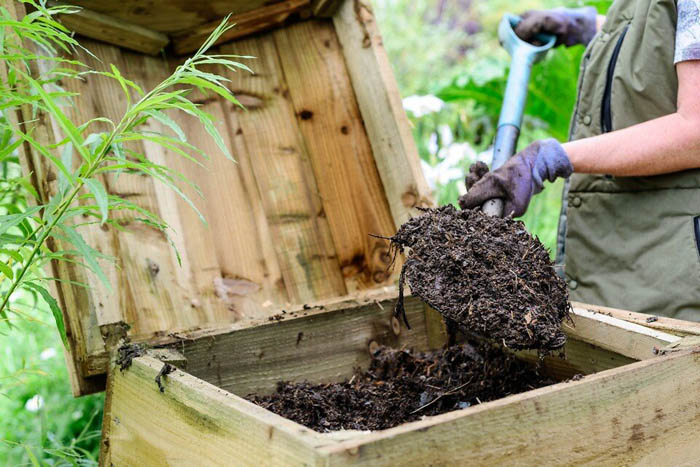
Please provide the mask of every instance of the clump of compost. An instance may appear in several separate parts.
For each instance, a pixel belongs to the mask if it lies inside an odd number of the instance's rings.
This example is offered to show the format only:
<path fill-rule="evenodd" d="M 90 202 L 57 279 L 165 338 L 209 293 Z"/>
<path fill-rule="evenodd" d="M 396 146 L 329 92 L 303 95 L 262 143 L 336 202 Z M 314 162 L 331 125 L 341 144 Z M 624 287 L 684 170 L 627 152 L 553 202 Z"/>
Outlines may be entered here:
<path fill-rule="evenodd" d="M 560 324 L 569 314 L 568 294 L 565 283 L 556 273 L 548 253 L 542 244 L 528 233 L 523 223 L 509 218 L 490 217 L 477 210 L 458 210 L 448 205 L 439 208 L 426 210 L 423 214 L 406 222 L 391 239 L 392 244 L 400 250 L 409 249 L 409 254 L 401 272 L 400 289 L 407 282 L 412 292 L 438 311 L 461 330 L 494 339 L 512 349 L 531 349 L 550 350 L 561 348 L 567 339 Z M 397 306 L 397 314 L 403 314 L 403 303 L 401 298 Z"/>
<path fill-rule="evenodd" d="M 485 343 L 466 343 L 435 351 L 419 352 L 381 347 L 374 353 L 369 369 L 363 372 L 357 371 L 352 378 L 340 383 L 322 384 L 279 382 L 275 394 L 262 396 L 250 395 L 249 400 L 273 412 L 320 432 L 326 432 L 344 429 L 363 430 L 381 430 L 427 416 L 440 414 L 551 384 L 555 382 L 541 375 L 526 363 L 501 349 Z"/>

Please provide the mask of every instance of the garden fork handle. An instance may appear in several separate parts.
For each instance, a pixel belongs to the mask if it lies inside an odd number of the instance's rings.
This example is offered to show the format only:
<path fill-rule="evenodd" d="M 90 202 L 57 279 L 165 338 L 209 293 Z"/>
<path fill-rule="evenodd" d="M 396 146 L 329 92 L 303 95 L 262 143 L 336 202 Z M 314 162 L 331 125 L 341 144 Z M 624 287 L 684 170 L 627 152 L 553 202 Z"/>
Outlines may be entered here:
<path fill-rule="evenodd" d="M 514 28 L 521 18 L 507 13 L 499 24 L 499 39 L 502 45 L 511 56 L 511 63 L 497 129 L 493 152 L 492 170 L 499 168 L 514 154 L 521 127 L 528 90 L 530 75 L 533 64 L 541 60 L 554 45 L 557 37 L 550 35 L 539 35 L 538 40 L 542 42 L 543 46 L 536 46 L 520 39 L 515 33 Z M 504 216 L 503 208 L 504 204 L 503 199 L 498 198 L 486 201 L 482 206 L 482 211 L 491 216 Z"/>

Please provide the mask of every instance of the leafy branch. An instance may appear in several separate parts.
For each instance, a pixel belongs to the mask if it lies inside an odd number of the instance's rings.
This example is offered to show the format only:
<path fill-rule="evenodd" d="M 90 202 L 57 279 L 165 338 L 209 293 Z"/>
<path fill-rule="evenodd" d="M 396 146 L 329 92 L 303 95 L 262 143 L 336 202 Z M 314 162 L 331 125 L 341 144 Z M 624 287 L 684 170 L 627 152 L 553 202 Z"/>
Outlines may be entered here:
<path fill-rule="evenodd" d="M 20 0 L 35 9 L 18 21 L 6 10 L 0 7 L 0 60 L 5 59 L 5 68 L 0 85 L 0 107 L 6 117 L 0 121 L 4 144 L 0 147 L 0 163 L 23 145 L 48 160 L 58 174 L 58 189 L 48 200 L 41 200 L 25 178 L 13 185 L 24 189 L 37 199 L 37 205 L 0 216 L 0 318 L 9 322 L 7 315 L 18 292 L 23 291 L 34 297 L 40 297 L 50 306 L 65 345 L 66 335 L 61 310 L 45 286 L 41 268 L 49 261 L 70 261 L 88 268 L 109 288 L 109 282 L 99 265 L 100 254 L 86 243 L 78 231 L 82 224 L 75 218 L 91 218 L 100 224 L 108 223 L 117 228 L 123 227 L 110 218 L 110 211 L 133 211 L 135 219 L 165 232 L 169 227 L 159 216 L 132 202 L 109 193 L 99 178 L 106 174 L 141 173 L 160 181 L 173 190 L 196 211 L 196 207 L 179 186 L 183 184 L 194 186 L 184 175 L 164 165 L 149 161 L 145 155 L 133 150 L 133 142 L 141 141 L 156 144 L 183 158 L 199 164 L 208 155 L 187 142 L 183 129 L 168 115 L 168 111 L 179 111 L 196 118 L 228 159 L 233 159 L 215 125 L 215 119 L 187 97 L 195 89 L 205 94 L 213 93 L 236 105 L 241 106 L 227 86 L 228 78 L 201 68 L 251 71 L 248 67 L 234 60 L 245 57 L 208 53 L 219 37 L 232 27 L 224 20 L 197 52 L 154 88 L 147 91 L 121 74 L 113 64 L 108 71 L 95 71 L 82 63 L 62 56 L 82 47 L 54 17 L 59 14 L 70 14 L 78 11 L 73 7 L 46 7 L 44 1 Z M 80 79 L 89 74 L 97 74 L 116 81 L 125 95 L 126 109 L 118 121 L 98 117 L 77 125 L 62 109 L 77 96 L 59 87 L 62 80 Z M 34 136 L 38 127 L 36 120 L 13 122 L 11 112 L 26 114 L 29 108 L 33 116 L 46 115 L 60 130 L 64 139 L 53 144 L 46 144 Z M 152 131 L 148 124 L 152 119 L 171 131 L 173 135 Z M 106 125 L 109 131 L 89 133 L 88 129 L 97 124 Z M 59 250 L 49 245 L 70 245 L 75 249 Z M 36 71 L 48 65 L 47 71 Z M 76 156 L 78 168 L 73 169 Z"/>

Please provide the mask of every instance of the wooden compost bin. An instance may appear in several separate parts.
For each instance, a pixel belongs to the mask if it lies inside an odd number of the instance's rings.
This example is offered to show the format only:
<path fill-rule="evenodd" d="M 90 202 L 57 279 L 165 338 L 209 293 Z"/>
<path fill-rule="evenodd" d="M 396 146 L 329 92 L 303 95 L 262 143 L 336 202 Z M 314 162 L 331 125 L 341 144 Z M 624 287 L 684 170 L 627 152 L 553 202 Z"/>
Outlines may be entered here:
<path fill-rule="evenodd" d="M 204 225 L 187 205 L 148 178 L 130 174 L 102 180 L 108 190 L 157 212 L 173 227 L 182 267 L 167 239 L 157 231 L 124 217 L 125 231 L 96 226 L 83 231 L 89 242 L 103 253 L 116 258 L 118 267 L 105 263 L 114 290 L 107 291 L 94 277 L 66 262 L 54 266 L 53 276 L 63 279 L 57 291 L 66 320 L 69 344 L 67 359 L 76 396 L 107 389 L 101 457 L 102 465 L 421 464 L 692 464 L 700 460 L 700 356 L 693 349 L 700 331 L 698 324 L 660 318 L 648 324 L 644 315 L 577 304 L 566 328 L 569 337 L 564 356 L 546 357 L 543 368 L 561 381 L 580 373 L 590 376 L 373 433 L 319 434 L 241 399 L 251 392 L 271 392 L 278 380 L 339 381 L 370 362 L 369 348 L 377 344 L 425 349 L 443 346 L 446 334 L 440 316 L 411 296 L 405 305 L 412 330 L 399 327 L 392 315 L 397 270 L 386 272 L 391 259 L 386 243 L 367 234 L 389 235 L 419 207 L 431 205 L 415 148 L 370 6 L 365 1 L 162 0 L 82 1 L 86 11 L 63 19 L 104 64 L 115 63 L 123 73 L 147 89 L 166 77 L 187 53 L 195 49 L 224 15 L 233 10 L 237 26 L 217 48 L 223 53 L 254 55 L 254 74 L 221 72 L 231 79 L 231 89 L 248 110 L 243 112 L 215 97 L 198 101 L 206 111 L 220 118 L 225 140 L 238 162 L 226 161 L 195 122 L 180 118 L 190 141 L 213 155 L 209 170 L 191 166 L 160 148 L 146 145 L 139 148 L 150 160 L 176 165 L 201 187 L 207 199 L 199 205 L 210 224 Z M 81 121 L 104 115 L 116 119 L 123 107 L 119 85 L 97 75 L 63 85 L 80 94 L 72 116 Z M 28 153 L 22 158 L 42 196 L 56 190 L 56 177 L 40 155 Z M 123 372 L 113 364 L 117 348 L 127 339 L 153 347 Z M 53 142 L 61 134 L 47 118 L 34 137 Z M 162 379 L 164 393 L 154 383 L 165 361 L 179 368 Z M 103 66 L 85 53 L 78 58 L 99 68 Z M 72 286 L 70 281 L 88 282 L 90 289 Z M 520 357 L 534 361 L 537 356 L 521 352 Z"/>

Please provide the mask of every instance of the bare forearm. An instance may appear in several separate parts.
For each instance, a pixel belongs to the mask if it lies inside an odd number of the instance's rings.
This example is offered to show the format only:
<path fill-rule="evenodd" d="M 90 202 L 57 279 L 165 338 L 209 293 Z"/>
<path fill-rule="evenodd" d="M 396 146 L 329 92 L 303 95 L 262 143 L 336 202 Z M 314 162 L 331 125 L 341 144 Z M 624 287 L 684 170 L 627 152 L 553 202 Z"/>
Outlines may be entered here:
<path fill-rule="evenodd" d="M 663 117 L 609 133 L 563 144 L 576 173 L 598 173 L 619 176 L 643 176 L 669 173 L 694 168 L 700 168 L 700 118 L 694 115 L 688 117 L 678 112 Z"/>
<path fill-rule="evenodd" d="M 700 95 L 697 91 L 700 87 L 700 60 L 680 62 L 676 67 L 679 83 L 677 106 L 677 112 L 672 114 L 609 133 L 563 144 L 575 172 L 606 174 L 618 176 L 643 176 L 670 173 L 688 169 L 700 168 Z"/>

